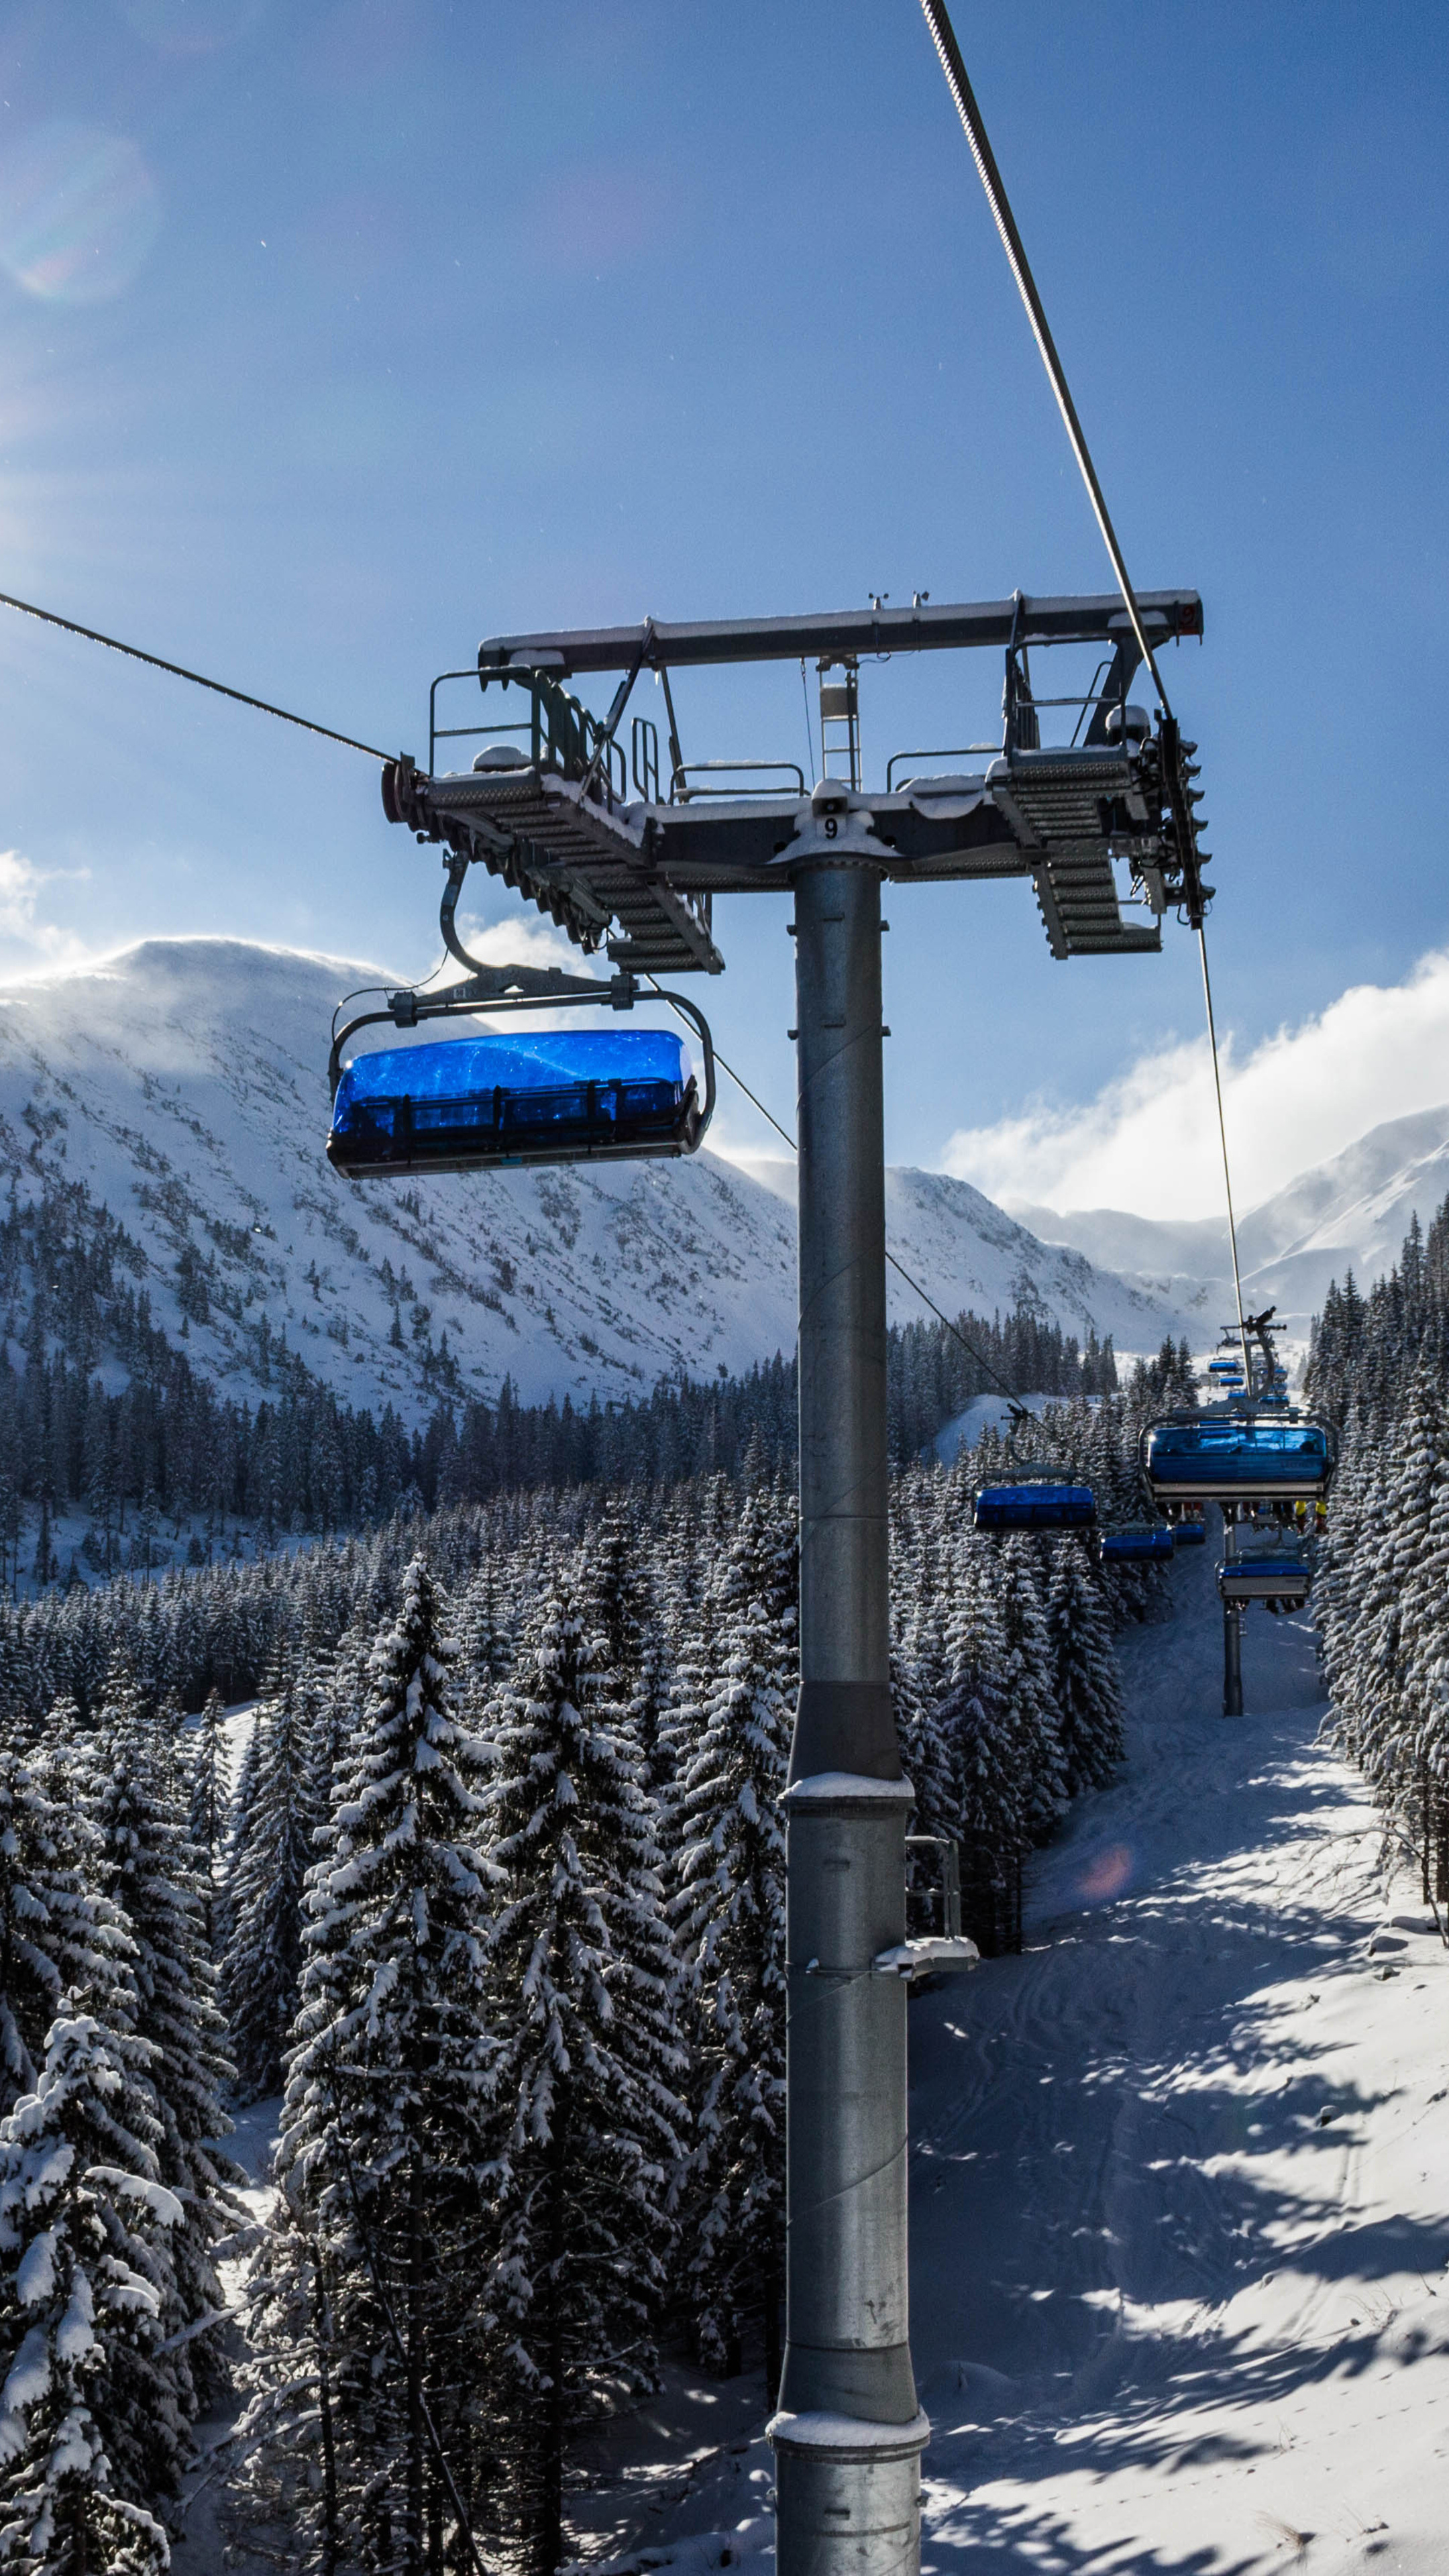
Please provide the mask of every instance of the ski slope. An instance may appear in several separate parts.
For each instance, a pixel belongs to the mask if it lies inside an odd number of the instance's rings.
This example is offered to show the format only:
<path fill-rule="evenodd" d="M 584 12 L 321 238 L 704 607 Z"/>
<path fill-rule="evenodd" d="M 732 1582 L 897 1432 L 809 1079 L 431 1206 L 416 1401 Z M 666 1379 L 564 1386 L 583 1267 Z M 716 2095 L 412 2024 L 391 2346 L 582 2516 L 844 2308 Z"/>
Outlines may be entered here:
<path fill-rule="evenodd" d="M 1207 1551 L 1175 1566 L 1181 1615 L 1121 1641 L 1129 1696 L 1129 1766 L 1117 1787 L 1088 1801 L 1032 1872 L 1026 1952 L 919 1999 L 911 2014 L 913 2347 L 934 2436 L 925 2460 L 925 2568 L 946 2576 L 1235 2576 L 1281 2568 L 1443 2576 L 1449 2417 L 1449 1962 L 1410 1872 L 1384 1895 L 1378 1826 L 1353 1774 L 1314 1746 L 1322 1708 L 1309 1626 L 1252 1615 L 1245 1640 L 1246 1719 L 1220 1718 L 1220 1621 Z M 630 2568 L 745 2566 L 769 2554 L 768 2455 L 739 2381 L 718 2392 L 711 2427 L 705 2390 L 665 2394 L 652 2465 L 634 2438 L 622 2485 L 577 2501 L 580 2547 Z"/>

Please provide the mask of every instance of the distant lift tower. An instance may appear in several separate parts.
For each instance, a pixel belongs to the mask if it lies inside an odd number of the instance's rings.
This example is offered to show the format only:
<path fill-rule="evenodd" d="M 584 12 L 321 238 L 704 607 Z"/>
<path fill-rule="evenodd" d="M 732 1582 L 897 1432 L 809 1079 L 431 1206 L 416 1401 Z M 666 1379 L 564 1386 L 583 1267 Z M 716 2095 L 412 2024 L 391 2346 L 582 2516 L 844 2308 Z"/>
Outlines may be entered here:
<path fill-rule="evenodd" d="M 908 2337 L 906 1997 L 911 1977 L 973 1958 L 969 1943 L 906 1941 L 904 1840 L 913 1793 L 902 1772 L 889 1686 L 885 1253 L 882 1077 L 881 884 L 1030 877 L 1056 958 L 1156 951 L 1169 905 L 1196 923 L 1203 903 L 1188 744 L 1128 700 L 1140 650 L 1117 598 L 1026 598 L 980 605 L 876 607 L 863 613 L 491 638 L 463 678 L 484 690 L 483 722 L 438 728 L 435 682 L 428 774 L 402 761 L 383 774 L 388 816 L 445 849 L 449 945 L 458 891 L 469 864 L 488 868 L 626 978 L 721 972 L 710 910 L 716 892 L 790 894 L 796 945 L 799 1155 L 800 1685 L 788 1787 L 788 2234 L 786 2350 L 771 2438 L 776 2454 L 781 2576 L 911 2576 L 919 2561 L 919 2463 L 930 2429 L 917 2401 Z M 684 763 L 668 677 L 681 668 L 809 659 L 819 667 L 822 723 L 838 772 L 774 793 L 720 791 L 725 762 Z M 858 672 L 871 657 L 983 647 L 1005 653 L 1005 720 L 999 752 L 971 770 L 953 753 L 897 753 L 879 790 L 860 784 Z M 1028 655 L 1061 645 L 1098 646 L 1097 678 L 1076 698 L 1034 696 Z M 1153 648 L 1203 630 L 1198 595 L 1171 591 L 1139 602 Z M 627 763 L 621 725 L 643 671 L 659 674 L 667 723 L 666 795 L 654 722 L 632 717 Z M 466 736 L 489 738 L 470 769 L 435 775 L 439 745 Z M 620 675 L 606 715 L 593 715 L 568 684 L 603 673 Z M 414 999 L 389 1004 L 404 1027 Z"/>

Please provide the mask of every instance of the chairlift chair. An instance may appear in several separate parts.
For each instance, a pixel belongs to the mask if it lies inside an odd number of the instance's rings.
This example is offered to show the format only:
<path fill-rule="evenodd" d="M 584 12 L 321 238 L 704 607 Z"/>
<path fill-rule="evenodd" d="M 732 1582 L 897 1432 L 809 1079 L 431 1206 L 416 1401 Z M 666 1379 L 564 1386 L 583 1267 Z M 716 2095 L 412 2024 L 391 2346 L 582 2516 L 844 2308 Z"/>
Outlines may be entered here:
<path fill-rule="evenodd" d="M 547 969 L 483 968 L 431 1000 L 408 989 L 389 995 L 386 1009 L 360 1013 L 335 1034 L 330 1069 L 334 1103 L 326 1153 L 336 1169 L 353 1179 L 581 1162 L 682 1156 L 696 1151 L 713 1113 L 716 1086 L 712 1042 L 703 1015 L 685 998 L 656 991 L 643 997 L 627 972 L 604 982 Z M 704 1099 L 683 1042 L 670 1030 L 497 1031 L 355 1054 L 344 1064 L 344 1051 L 362 1028 L 384 1021 L 408 1029 L 423 1021 L 604 1003 L 616 1010 L 630 1009 L 637 998 L 663 998 L 685 1012 L 700 1034 L 704 1060 Z"/>
<path fill-rule="evenodd" d="M 1105 1565 L 1170 1561 L 1174 1552 L 1174 1530 L 1166 1521 L 1125 1524 L 1101 1531 L 1097 1543 L 1098 1562 Z"/>
<path fill-rule="evenodd" d="M 998 1535 L 1007 1532 L 1094 1528 L 1096 1521 L 1096 1501 L 1091 1486 L 1043 1473 L 1028 1471 L 1015 1479 L 982 1484 L 973 1496 L 973 1528 Z"/>
<path fill-rule="evenodd" d="M 1337 1441 L 1332 1426 L 1322 1420 L 1275 1408 L 1269 1416 L 1241 1404 L 1230 1409 L 1176 1413 L 1149 1424 L 1141 1435 L 1140 1456 L 1145 1481 L 1157 1503 L 1215 1501 L 1220 1503 L 1318 1501 L 1325 1496 L 1336 1463 Z"/>
<path fill-rule="evenodd" d="M 1217 1569 L 1218 1592 L 1225 1605 L 1240 1608 L 1260 1600 L 1274 1614 L 1301 1609 L 1307 1601 L 1311 1583 L 1310 1569 L 1305 1555 L 1250 1555 L 1225 1561 Z"/>

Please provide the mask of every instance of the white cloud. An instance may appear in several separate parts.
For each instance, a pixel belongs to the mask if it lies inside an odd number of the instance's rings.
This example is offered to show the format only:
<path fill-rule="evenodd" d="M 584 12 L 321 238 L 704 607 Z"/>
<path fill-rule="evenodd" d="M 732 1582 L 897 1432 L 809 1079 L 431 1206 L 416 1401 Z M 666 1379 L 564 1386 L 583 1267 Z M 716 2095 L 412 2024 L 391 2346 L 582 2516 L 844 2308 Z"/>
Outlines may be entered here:
<path fill-rule="evenodd" d="M 612 971 L 606 957 L 589 958 L 548 920 L 513 916 L 485 924 L 479 917 L 462 917 L 457 924 L 461 945 L 481 962 L 490 965 L 516 964 L 537 967 L 560 967 L 576 973 L 607 978 Z M 466 970 L 450 964 L 449 973 L 461 976 Z"/>
<path fill-rule="evenodd" d="M 22 969 L 81 963 L 90 955 L 86 945 L 75 933 L 36 918 L 39 890 L 59 875 L 86 877 L 88 870 L 43 872 L 16 850 L 0 851 L 0 952 L 11 951 L 5 962 Z"/>
<path fill-rule="evenodd" d="M 1225 1110 L 1237 1205 L 1244 1212 L 1298 1174 L 1338 1152 L 1377 1124 L 1449 1101 L 1449 950 L 1429 952 L 1399 986 L 1352 986 L 1320 1014 L 1241 1053 L 1220 1035 Z M 1222 1203 L 1222 1168 L 1206 1037 L 1140 1059 L 1089 1102 L 1064 1109 L 1036 1104 L 989 1127 L 957 1131 L 948 1142 L 943 1165 L 999 1201 L 1046 1204 L 1062 1211 L 1106 1206 L 1161 1218 L 1216 1215 Z"/>

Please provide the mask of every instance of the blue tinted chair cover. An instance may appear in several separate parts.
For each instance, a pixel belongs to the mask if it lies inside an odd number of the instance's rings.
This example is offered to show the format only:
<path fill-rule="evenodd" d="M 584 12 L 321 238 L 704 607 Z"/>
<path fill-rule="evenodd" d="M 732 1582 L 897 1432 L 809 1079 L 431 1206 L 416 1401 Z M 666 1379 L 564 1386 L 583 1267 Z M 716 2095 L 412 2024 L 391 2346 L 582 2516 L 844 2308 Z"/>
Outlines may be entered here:
<path fill-rule="evenodd" d="M 1173 1525 L 1174 1549 L 1180 1549 L 1184 1546 L 1203 1545 L 1206 1539 L 1206 1529 L 1203 1521 L 1183 1519 Z"/>
<path fill-rule="evenodd" d="M 984 1485 L 977 1489 L 973 1505 L 973 1523 L 976 1530 L 989 1532 L 1092 1527 L 1096 1519 L 1095 1500 L 1091 1487 L 1042 1477 Z"/>
<path fill-rule="evenodd" d="M 1174 1531 L 1169 1525 L 1162 1524 L 1126 1527 L 1103 1532 L 1099 1542 L 1099 1559 L 1104 1564 L 1128 1562 L 1158 1562 L 1171 1559 L 1174 1551 Z"/>
<path fill-rule="evenodd" d="M 350 1177 L 475 1169 L 549 1162 L 679 1155 L 693 1151 L 703 1127 L 697 1089 L 683 1042 L 668 1031 L 603 1029 L 479 1035 L 361 1053 L 341 1072 L 326 1149 L 333 1165 Z"/>
<path fill-rule="evenodd" d="M 1157 1501 L 1318 1498 L 1324 1494 L 1333 1471 L 1337 1445 L 1331 1427 L 1314 1420 L 1276 1414 L 1270 1418 L 1245 1412 L 1177 1416 L 1151 1424 L 1142 1437 L 1142 1465 L 1148 1483 Z"/>

